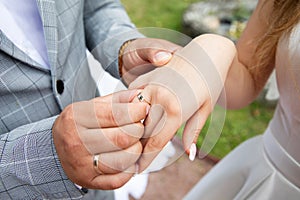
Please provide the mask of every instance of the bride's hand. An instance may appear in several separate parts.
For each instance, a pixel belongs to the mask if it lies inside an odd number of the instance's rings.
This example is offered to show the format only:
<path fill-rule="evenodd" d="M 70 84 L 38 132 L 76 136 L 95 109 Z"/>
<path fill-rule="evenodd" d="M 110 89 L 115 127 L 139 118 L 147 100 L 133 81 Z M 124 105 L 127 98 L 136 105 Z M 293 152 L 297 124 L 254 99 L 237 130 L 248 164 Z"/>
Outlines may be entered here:
<path fill-rule="evenodd" d="M 145 123 L 145 132 L 142 141 L 144 148 L 143 153 L 139 161 L 140 172 L 147 167 L 160 151 L 172 138 L 182 123 L 187 122 L 183 133 L 183 141 L 185 150 L 189 153 L 190 146 L 196 142 L 199 134 L 207 118 L 211 112 L 221 92 L 226 75 L 226 73 L 222 74 L 221 67 L 215 65 L 225 65 L 229 66 L 232 60 L 230 57 L 221 63 L 216 62 L 211 59 L 214 55 L 210 55 L 206 53 L 207 49 L 203 49 L 202 44 L 193 40 L 189 45 L 175 53 L 171 61 L 164 67 L 155 69 L 155 70 L 136 79 L 129 87 L 130 89 L 135 88 L 143 89 L 140 96 L 133 101 L 145 101 L 152 105 Z"/>

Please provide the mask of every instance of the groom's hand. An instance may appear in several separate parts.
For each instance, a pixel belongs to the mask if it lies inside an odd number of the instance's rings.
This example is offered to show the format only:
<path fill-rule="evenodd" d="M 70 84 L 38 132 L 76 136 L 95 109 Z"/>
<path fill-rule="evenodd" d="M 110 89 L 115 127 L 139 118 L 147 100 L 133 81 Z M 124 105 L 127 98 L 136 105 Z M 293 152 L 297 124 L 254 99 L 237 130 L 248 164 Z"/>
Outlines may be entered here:
<path fill-rule="evenodd" d="M 139 76 L 148 72 L 152 70 L 156 67 L 162 66 L 168 63 L 172 57 L 174 52 L 181 48 L 181 46 L 165 40 L 160 39 L 148 38 L 140 38 L 127 43 L 122 51 L 120 56 L 121 60 L 120 72 L 125 83 L 128 85 Z"/>
<path fill-rule="evenodd" d="M 135 90 L 131 91 L 123 91 L 106 96 L 97 98 L 87 101 L 77 102 L 72 104 L 65 108 L 56 120 L 52 130 L 53 135 L 53 139 L 60 162 L 66 174 L 70 180 L 77 184 L 87 188 L 102 189 L 114 189 L 123 185 L 132 177 L 136 170 L 135 165 L 142 152 L 142 146 L 140 140 L 144 131 L 144 126 L 140 121 L 146 117 L 148 106 L 146 103 L 129 103 L 138 91 Z"/>

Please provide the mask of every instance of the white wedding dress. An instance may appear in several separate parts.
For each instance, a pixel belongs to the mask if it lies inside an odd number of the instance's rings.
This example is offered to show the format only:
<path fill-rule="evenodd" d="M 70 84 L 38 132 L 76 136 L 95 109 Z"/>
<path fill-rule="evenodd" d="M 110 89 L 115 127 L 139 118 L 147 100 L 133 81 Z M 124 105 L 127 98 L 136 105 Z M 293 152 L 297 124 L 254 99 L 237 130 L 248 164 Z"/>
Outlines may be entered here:
<path fill-rule="evenodd" d="M 294 29 L 291 35 L 283 36 L 279 42 L 276 57 L 276 72 L 278 88 L 280 96 L 274 116 L 264 134 L 250 139 L 239 146 L 229 154 L 208 173 L 187 195 L 184 199 L 219 200 L 245 199 L 262 200 L 300 200 L 300 23 Z"/>

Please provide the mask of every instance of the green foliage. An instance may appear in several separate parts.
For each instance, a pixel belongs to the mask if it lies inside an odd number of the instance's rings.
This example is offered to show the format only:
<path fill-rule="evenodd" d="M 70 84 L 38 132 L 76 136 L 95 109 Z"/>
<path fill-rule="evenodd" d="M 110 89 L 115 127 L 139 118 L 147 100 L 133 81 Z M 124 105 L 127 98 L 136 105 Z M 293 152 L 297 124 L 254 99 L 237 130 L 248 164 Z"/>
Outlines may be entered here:
<path fill-rule="evenodd" d="M 244 21 L 248 19 L 251 14 L 251 11 L 244 6 L 245 5 L 240 4 L 240 6 L 235 9 L 234 8 L 233 15 L 233 20 L 240 21 Z"/>
<path fill-rule="evenodd" d="M 247 139 L 263 133 L 267 126 L 272 116 L 274 111 L 273 107 L 266 106 L 258 102 L 255 102 L 250 105 L 240 110 L 228 110 L 226 114 L 226 118 L 224 126 L 222 132 L 221 136 L 216 145 L 212 150 L 211 154 L 216 157 L 222 158 L 238 145 Z M 205 128 L 204 133 L 199 139 L 198 146 L 201 146 L 201 143 L 205 134 Z"/>
<path fill-rule="evenodd" d="M 153 27 L 168 28 L 174 30 L 180 31 L 181 23 L 181 17 L 184 11 L 190 4 L 194 2 L 198 2 L 200 0 L 121 0 L 124 6 L 132 20 L 138 28 L 149 27 Z"/>

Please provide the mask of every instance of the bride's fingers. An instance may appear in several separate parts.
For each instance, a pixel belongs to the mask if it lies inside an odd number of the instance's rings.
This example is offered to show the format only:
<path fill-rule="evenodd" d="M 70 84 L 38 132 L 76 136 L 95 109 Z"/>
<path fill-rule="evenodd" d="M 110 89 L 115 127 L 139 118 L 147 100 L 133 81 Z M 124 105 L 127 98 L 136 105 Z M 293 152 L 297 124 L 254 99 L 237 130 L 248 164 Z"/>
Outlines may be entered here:
<path fill-rule="evenodd" d="M 174 96 L 170 96 L 170 94 L 164 90 L 158 90 L 158 87 L 154 85 L 148 85 L 148 86 L 143 89 L 145 90 L 140 90 L 140 91 L 137 96 L 133 99 L 133 103 L 141 102 L 149 104 L 151 106 L 146 118 L 143 122 L 145 126 L 143 138 L 146 139 L 150 137 L 152 137 L 160 133 L 165 123 L 165 122 L 170 115 L 169 116 L 166 114 L 170 112 L 170 109 L 171 100 L 174 99 Z M 176 104 L 175 106 L 171 108 L 172 109 L 176 109 L 174 108 L 179 106 Z M 158 98 L 158 96 L 164 97 L 162 98 Z M 160 94 L 162 93 L 163 91 L 165 95 Z M 177 102 L 176 99 L 175 102 Z M 174 105 L 174 103 L 171 104 Z"/>
<path fill-rule="evenodd" d="M 211 109 L 209 105 L 204 104 L 201 108 L 197 110 L 187 122 L 184 129 L 183 134 L 183 145 L 186 152 L 190 155 L 190 159 L 193 160 L 195 157 L 195 145 L 197 142 L 198 137 L 209 115 L 210 115 Z"/>
<path fill-rule="evenodd" d="M 139 165 L 139 172 L 141 172 L 145 170 L 164 147 L 172 138 L 174 135 L 179 125 L 177 118 L 172 118 L 168 117 L 166 117 L 165 113 L 158 123 L 155 129 L 153 131 L 158 133 L 156 135 L 143 139 L 142 143 L 145 143 L 144 146 L 143 152 L 140 158 L 138 163 Z M 160 131 L 156 131 L 157 127 L 159 127 Z"/>

